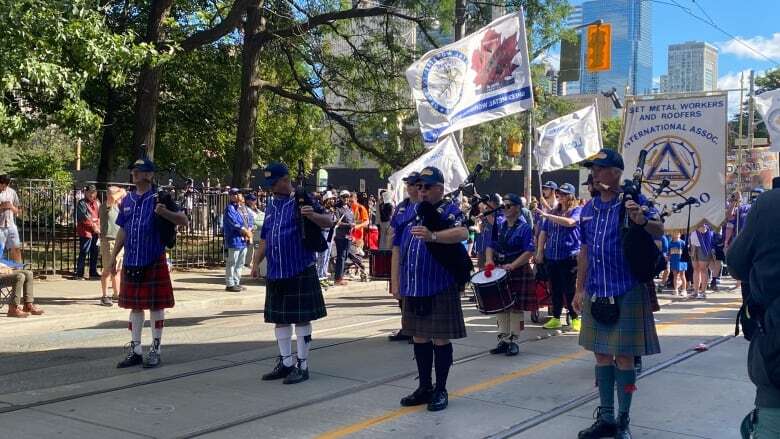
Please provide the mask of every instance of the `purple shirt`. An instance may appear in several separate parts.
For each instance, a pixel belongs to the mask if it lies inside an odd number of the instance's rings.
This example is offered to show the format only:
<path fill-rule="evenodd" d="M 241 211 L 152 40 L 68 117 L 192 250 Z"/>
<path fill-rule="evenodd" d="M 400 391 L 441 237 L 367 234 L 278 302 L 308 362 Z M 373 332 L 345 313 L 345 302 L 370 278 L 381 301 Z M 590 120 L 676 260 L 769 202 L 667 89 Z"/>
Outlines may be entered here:
<path fill-rule="evenodd" d="M 587 294 L 599 297 L 612 297 L 624 295 L 636 285 L 637 281 L 631 273 L 629 266 L 624 256 L 621 235 L 622 222 L 621 213 L 622 200 L 618 197 L 606 203 L 598 197 L 590 201 L 583 207 L 580 218 L 580 232 L 583 245 L 588 245 L 588 265 L 586 287 Z M 656 215 L 655 210 L 651 209 L 644 215 L 649 219 L 654 219 Z M 642 205 L 647 202 L 643 196 L 638 204 Z"/>
<path fill-rule="evenodd" d="M 734 232 L 735 235 L 739 233 L 743 229 L 749 212 L 751 208 L 751 204 L 741 204 L 737 209 L 735 217 L 729 221 L 729 224 L 735 229 Z"/>
<path fill-rule="evenodd" d="M 398 224 L 403 229 L 395 229 L 395 235 L 400 237 L 401 268 L 400 273 L 400 295 L 406 297 L 411 296 L 418 297 L 435 295 L 455 283 L 454 279 L 448 271 L 436 261 L 427 248 L 426 242 L 411 235 L 411 228 L 420 224 L 420 220 L 416 219 L 404 225 Z M 448 224 L 449 228 L 462 226 L 464 216 L 460 209 L 453 203 L 448 203 L 441 206 L 441 218 Z"/>
<path fill-rule="evenodd" d="M 523 218 L 518 218 L 512 226 L 509 225 L 508 221 L 504 221 L 497 226 L 498 236 L 496 241 L 491 241 L 489 246 L 494 252 L 494 258 L 496 263 L 500 263 L 508 264 L 525 252 L 535 252 L 535 246 L 533 233 L 532 229 Z"/>
<path fill-rule="evenodd" d="M 309 266 L 315 263 L 316 255 L 313 251 L 306 249 L 303 245 L 297 202 L 294 197 L 280 197 L 275 195 L 270 197 L 266 208 L 264 221 L 261 231 L 261 239 L 266 242 L 265 256 L 267 260 L 267 278 L 271 280 L 286 279 L 296 276 Z M 315 201 L 314 210 L 318 213 L 323 213 L 323 209 Z"/>
<path fill-rule="evenodd" d="M 541 228 L 546 234 L 546 239 L 544 251 L 545 258 L 551 260 L 555 261 L 567 259 L 579 253 L 581 244 L 579 224 L 582 208 L 578 206 L 571 210 L 571 214 L 562 213 L 559 215 L 553 211 L 553 215 L 560 216 L 567 216 L 578 222 L 574 227 L 568 227 L 560 225 L 547 218 Z"/>
<path fill-rule="evenodd" d="M 120 204 L 116 224 L 123 229 L 125 234 L 124 247 L 124 265 L 130 267 L 142 267 L 151 265 L 157 262 L 164 253 L 164 246 L 161 242 L 155 222 L 155 209 L 157 202 L 156 192 L 152 189 L 140 196 L 134 191 L 129 193 Z"/>

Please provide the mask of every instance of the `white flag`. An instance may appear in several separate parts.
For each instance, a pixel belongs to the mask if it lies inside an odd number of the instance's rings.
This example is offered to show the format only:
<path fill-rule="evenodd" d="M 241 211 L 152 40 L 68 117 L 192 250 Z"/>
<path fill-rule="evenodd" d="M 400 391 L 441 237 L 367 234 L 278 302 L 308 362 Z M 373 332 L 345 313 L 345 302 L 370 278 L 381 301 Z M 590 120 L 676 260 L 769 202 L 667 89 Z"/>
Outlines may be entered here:
<path fill-rule="evenodd" d="M 444 189 L 445 193 L 452 191 L 465 181 L 468 176 L 468 169 L 457 145 L 452 135 L 443 138 L 435 147 L 428 150 L 415 160 L 389 177 L 389 182 L 391 183 L 396 203 L 399 202 L 405 198 L 405 186 L 402 179 L 412 172 L 420 172 L 424 167 L 433 166 L 441 170 L 444 177 Z"/>
<path fill-rule="evenodd" d="M 756 108 L 761 115 L 764 121 L 770 136 L 770 150 L 774 152 L 780 152 L 780 89 L 768 91 L 754 97 Z"/>
<path fill-rule="evenodd" d="M 538 140 L 535 152 L 539 170 L 541 172 L 553 171 L 580 162 L 597 153 L 602 147 L 596 106 L 592 105 L 578 111 L 548 122 L 537 129 Z"/>
<path fill-rule="evenodd" d="M 461 129 L 530 109 L 533 104 L 530 69 L 523 12 L 522 8 L 518 13 L 503 16 L 482 29 L 456 42 L 427 53 L 407 70 L 406 75 L 415 102 L 424 143 L 434 143 L 443 136 Z"/>

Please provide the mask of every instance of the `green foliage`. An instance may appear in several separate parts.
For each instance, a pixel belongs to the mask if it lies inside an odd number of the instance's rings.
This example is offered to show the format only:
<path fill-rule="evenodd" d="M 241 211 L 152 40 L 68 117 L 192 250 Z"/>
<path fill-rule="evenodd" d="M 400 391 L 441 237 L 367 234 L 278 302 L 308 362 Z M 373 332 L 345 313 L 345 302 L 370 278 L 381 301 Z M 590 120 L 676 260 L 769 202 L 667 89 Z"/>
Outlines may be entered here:
<path fill-rule="evenodd" d="M 16 178 L 39 179 L 52 179 L 57 187 L 65 189 L 72 185 L 72 174 L 66 170 L 71 167 L 75 158 L 76 142 L 65 133 L 56 127 L 52 126 L 35 131 L 27 140 L 15 142 L 10 148 L 16 153 L 10 165 L 12 176 Z"/>
<path fill-rule="evenodd" d="M 622 120 L 619 116 L 611 119 L 601 120 L 601 129 L 603 146 L 606 148 L 618 150 L 620 146 L 620 138 L 622 127 Z"/>
<path fill-rule="evenodd" d="M 54 123 L 73 133 L 87 133 L 99 128 L 100 118 L 81 97 L 87 80 L 105 74 L 113 84 L 119 84 L 126 80 L 126 68 L 136 64 L 153 51 L 147 46 L 134 44 L 134 34 L 114 34 L 107 30 L 103 15 L 96 2 L 87 0 L 1 0 L 3 12 L 0 16 L 0 90 L 6 99 L 0 100 L 0 141 L 22 138 L 36 129 Z"/>
<path fill-rule="evenodd" d="M 772 90 L 776 89 L 780 89 L 780 68 L 768 71 L 760 77 L 756 78 L 755 83 L 758 89 L 757 91 L 760 92 Z"/>

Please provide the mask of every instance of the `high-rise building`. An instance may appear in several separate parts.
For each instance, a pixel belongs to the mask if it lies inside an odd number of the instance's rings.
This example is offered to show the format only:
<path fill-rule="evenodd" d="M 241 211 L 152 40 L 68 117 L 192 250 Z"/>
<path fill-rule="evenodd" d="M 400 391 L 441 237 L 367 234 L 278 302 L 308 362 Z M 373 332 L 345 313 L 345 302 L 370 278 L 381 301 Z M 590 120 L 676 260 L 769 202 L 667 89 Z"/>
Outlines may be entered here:
<path fill-rule="evenodd" d="M 668 75 L 660 75 L 659 82 L 659 89 L 660 93 L 667 93 L 669 88 L 669 79 Z"/>
<path fill-rule="evenodd" d="M 711 91 L 717 89 L 718 67 L 718 49 L 714 46 L 705 42 L 687 42 L 680 44 L 673 44 L 668 47 L 668 63 L 667 88 L 662 92 L 669 92 L 673 93 L 684 92 Z"/>
<path fill-rule="evenodd" d="M 594 94 L 615 88 L 620 96 L 624 96 L 627 85 L 631 95 L 650 94 L 652 87 L 652 65 L 651 28 L 651 2 L 642 0 L 593 0 L 582 3 L 582 19 L 584 23 L 602 20 L 612 26 L 611 70 L 603 72 L 587 72 L 585 60 L 587 45 L 583 44 L 582 53 L 581 94 Z"/>

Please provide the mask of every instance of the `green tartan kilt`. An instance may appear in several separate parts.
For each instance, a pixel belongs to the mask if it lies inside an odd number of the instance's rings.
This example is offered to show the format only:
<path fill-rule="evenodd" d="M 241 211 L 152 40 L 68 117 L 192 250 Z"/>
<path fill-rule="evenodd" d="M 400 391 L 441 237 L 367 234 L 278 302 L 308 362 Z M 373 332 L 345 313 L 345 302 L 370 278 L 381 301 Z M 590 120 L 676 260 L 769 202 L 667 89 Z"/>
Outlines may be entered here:
<path fill-rule="evenodd" d="M 264 312 L 264 319 L 266 323 L 288 324 L 306 323 L 323 317 L 327 315 L 323 296 L 315 266 L 313 265 L 306 268 L 300 273 L 292 278 L 269 280 L 266 287 L 266 294 Z"/>
<path fill-rule="evenodd" d="M 615 298 L 620 308 L 619 320 L 615 324 L 608 326 L 595 321 L 591 314 L 591 296 L 586 296 L 583 304 L 582 323 L 579 339 L 579 344 L 584 348 L 597 354 L 627 356 L 640 356 L 651 355 L 660 353 L 660 345 L 653 316 L 651 300 L 644 284 L 639 284 L 624 295 Z"/>
<path fill-rule="evenodd" d="M 405 297 L 401 302 L 402 308 L 402 335 L 443 339 L 459 339 L 467 336 L 460 298 L 460 292 L 458 286 L 453 284 L 432 297 L 432 306 L 431 313 L 426 316 L 418 316 L 415 312 L 412 301 Z"/>

